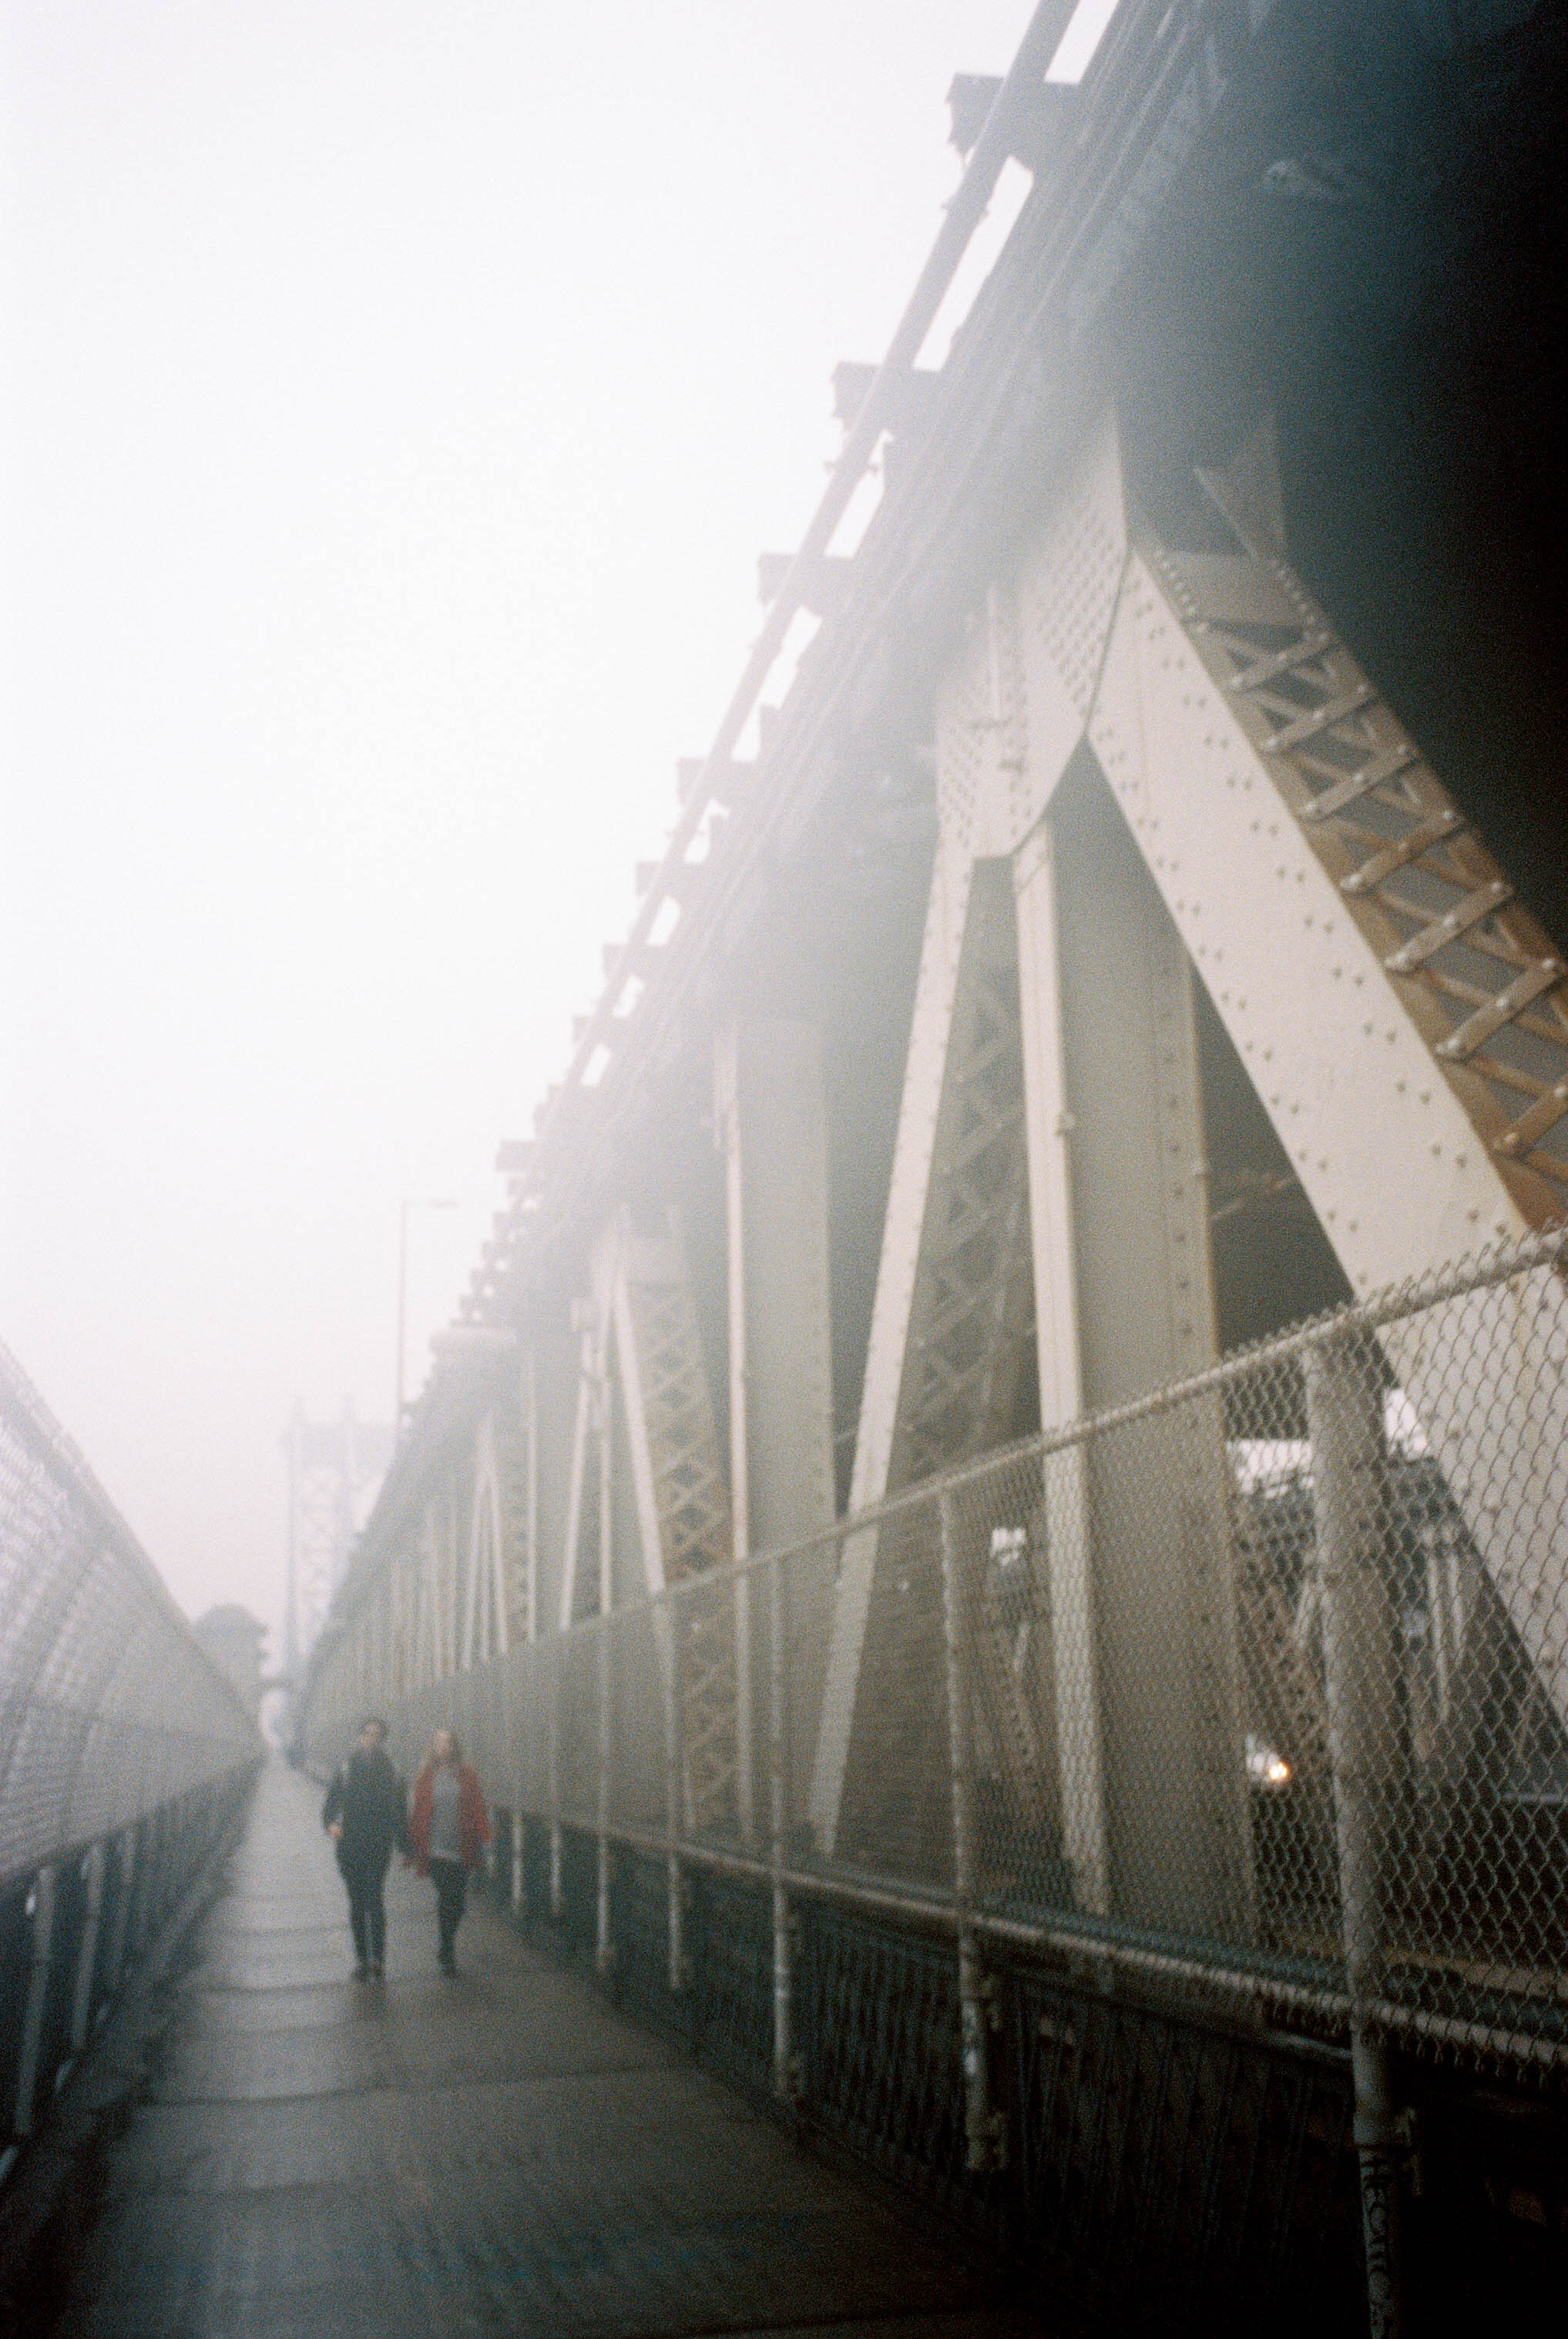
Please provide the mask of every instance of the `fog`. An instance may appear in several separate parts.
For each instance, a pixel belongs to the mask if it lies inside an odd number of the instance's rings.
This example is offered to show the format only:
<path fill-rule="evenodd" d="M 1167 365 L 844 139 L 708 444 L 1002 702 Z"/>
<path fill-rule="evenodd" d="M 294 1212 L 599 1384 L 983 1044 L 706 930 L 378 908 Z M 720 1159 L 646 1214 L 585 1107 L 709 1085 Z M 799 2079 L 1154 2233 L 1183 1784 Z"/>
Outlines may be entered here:
<path fill-rule="evenodd" d="M 500 1199 L 496 1140 L 524 1132 L 632 908 L 631 864 L 658 852 L 675 814 L 674 759 L 705 750 L 756 627 L 755 555 L 794 546 L 837 443 L 826 378 L 836 360 L 880 355 L 958 177 L 942 100 L 952 72 L 1002 72 L 1030 14 L 1022 0 L 636 5 L 605 0 L 551 9 L 391 0 L 98 0 L 4 9 L 4 823 L 0 890 L 4 1127 L 0 1329 L 192 1613 L 228 1598 L 280 1617 L 285 1551 L 284 1425 L 292 1406 L 386 1420 L 392 1411 L 399 1200 L 439 1192 L 460 1207 L 410 1218 L 409 1377 L 415 1389 Z"/>

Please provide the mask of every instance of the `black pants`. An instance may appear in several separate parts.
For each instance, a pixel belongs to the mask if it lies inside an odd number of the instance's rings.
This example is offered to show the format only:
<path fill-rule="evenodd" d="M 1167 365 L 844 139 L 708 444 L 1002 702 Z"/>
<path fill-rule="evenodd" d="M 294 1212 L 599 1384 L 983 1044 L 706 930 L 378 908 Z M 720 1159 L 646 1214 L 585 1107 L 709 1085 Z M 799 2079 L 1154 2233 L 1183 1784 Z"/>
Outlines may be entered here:
<path fill-rule="evenodd" d="M 386 1920 L 383 1893 L 390 1856 L 390 1850 L 384 1854 L 338 1862 L 349 1894 L 350 1924 L 356 1956 L 360 1964 L 384 1961 Z"/>
<path fill-rule="evenodd" d="M 439 1940 L 439 1958 L 443 1965 L 450 1962 L 453 1956 L 456 1931 L 465 1907 L 467 1879 L 467 1870 L 460 1861 L 432 1856 L 428 1864 L 436 1892 Z"/>

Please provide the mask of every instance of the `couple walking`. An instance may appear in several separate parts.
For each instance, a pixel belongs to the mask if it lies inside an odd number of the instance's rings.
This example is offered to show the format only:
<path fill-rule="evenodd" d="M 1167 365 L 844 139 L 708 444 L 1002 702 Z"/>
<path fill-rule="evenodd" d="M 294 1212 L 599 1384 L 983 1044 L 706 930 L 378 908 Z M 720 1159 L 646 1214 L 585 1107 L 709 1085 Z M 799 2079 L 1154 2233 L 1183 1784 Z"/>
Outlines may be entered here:
<path fill-rule="evenodd" d="M 449 1728 L 437 1730 L 409 1799 L 385 1750 L 386 1725 L 378 1716 L 368 1716 L 361 1725 L 356 1748 L 332 1778 L 322 1811 L 322 1823 L 335 1845 L 338 1864 L 348 1891 L 358 1979 L 384 1975 L 385 1937 L 384 1884 L 394 1845 L 435 1887 L 441 1970 L 455 1974 L 455 1936 L 464 1908 L 468 1870 L 478 1869 L 490 1829 L 479 1782 Z"/>

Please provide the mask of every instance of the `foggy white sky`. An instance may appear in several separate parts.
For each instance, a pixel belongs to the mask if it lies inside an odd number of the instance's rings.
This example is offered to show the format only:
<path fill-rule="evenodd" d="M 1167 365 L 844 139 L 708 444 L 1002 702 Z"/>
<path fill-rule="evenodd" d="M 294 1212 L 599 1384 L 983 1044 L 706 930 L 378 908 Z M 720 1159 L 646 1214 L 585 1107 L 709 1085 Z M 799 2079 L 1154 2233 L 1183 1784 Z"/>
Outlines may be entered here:
<path fill-rule="evenodd" d="M 281 1432 L 291 1406 L 390 1416 L 399 1197 L 449 1192 L 460 1210 L 414 1220 L 409 1382 L 416 1387 L 502 1195 L 490 1163 L 567 1059 L 570 1015 L 596 996 L 600 945 L 626 929 L 633 859 L 656 854 L 674 816 L 674 759 L 705 749 L 756 626 L 755 554 L 794 548 L 836 445 L 826 377 L 837 360 L 880 356 L 958 176 L 942 99 L 953 71 L 1004 71 L 1029 16 L 1028 0 L 580 0 L 548 7 L 449 0 L 8 0 L 0 7 L 4 234 L 3 829 L 0 833 L 0 1327 L 192 1614 L 222 1598 L 281 1615 L 285 1515 Z"/>

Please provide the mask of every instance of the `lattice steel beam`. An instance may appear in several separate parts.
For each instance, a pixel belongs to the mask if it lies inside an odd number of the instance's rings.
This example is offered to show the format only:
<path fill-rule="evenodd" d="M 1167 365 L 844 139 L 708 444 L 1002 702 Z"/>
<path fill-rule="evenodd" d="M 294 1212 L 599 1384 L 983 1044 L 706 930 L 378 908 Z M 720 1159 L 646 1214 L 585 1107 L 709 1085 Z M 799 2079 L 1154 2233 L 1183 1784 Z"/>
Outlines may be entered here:
<path fill-rule="evenodd" d="M 1561 954 L 1508 893 L 1504 878 L 1271 538 L 1268 496 L 1247 497 L 1238 474 L 1208 481 L 1236 538 L 1229 553 L 1181 553 L 1139 528 L 1089 731 L 1156 883 L 1353 1288 L 1370 1291 L 1558 1217 L 1568 1189 L 1568 1124 L 1555 1115 L 1556 1090 L 1568 1077 L 1568 1013 Z M 1450 1385 L 1440 1341 L 1388 1334 L 1386 1346 L 1513 1621 L 1559 1714 L 1568 1719 L 1568 1633 L 1557 1617 L 1568 1556 L 1555 1541 L 1556 1485 L 1568 1440 L 1568 1298 L 1554 1282 L 1546 1307 L 1514 1333 L 1509 1387 L 1491 1396 Z M 1484 1495 L 1505 1411 L 1517 1443 L 1515 1497 L 1505 1518 Z"/>
<path fill-rule="evenodd" d="M 1029 814 L 1030 780 L 1022 750 L 1022 674 L 1010 605 L 994 592 L 942 696 L 937 728 L 939 832 L 867 1360 L 851 1493 L 852 1510 L 1006 1436 L 1013 1417 L 1031 1309 L 1016 933 L 1005 860 Z M 836 1844 L 854 1734 L 869 1781 L 878 1770 L 875 1742 L 896 1718 L 861 1711 L 861 1663 L 868 1641 L 885 1642 L 910 1612 L 895 1588 L 903 1559 L 873 1534 L 852 1541 L 841 1567 L 809 1810 L 811 1826 L 824 1850 Z M 902 1664 L 941 1669 L 935 1643 L 907 1652 Z M 909 1695 L 889 1674 L 885 1697 Z"/>
<path fill-rule="evenodd" d="M 648 1242 L 616 1229 L 610 1293 L 649 1590 L 693 1583 L 725 1566 L 733 1555 L 729 1505 L 711 1395 L 678 1230 L 673 1218 L 665 1239 Z M 690 1823 L 700 1832 L 725 1824 L 736 1815 L 740 1739 L 733 1584 L 709 1594 L 695 1590 L 672 1608 L 673 1663 L 682 1718 Z"/>

